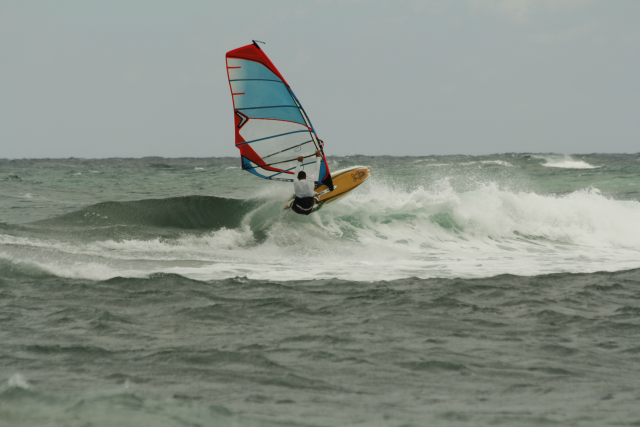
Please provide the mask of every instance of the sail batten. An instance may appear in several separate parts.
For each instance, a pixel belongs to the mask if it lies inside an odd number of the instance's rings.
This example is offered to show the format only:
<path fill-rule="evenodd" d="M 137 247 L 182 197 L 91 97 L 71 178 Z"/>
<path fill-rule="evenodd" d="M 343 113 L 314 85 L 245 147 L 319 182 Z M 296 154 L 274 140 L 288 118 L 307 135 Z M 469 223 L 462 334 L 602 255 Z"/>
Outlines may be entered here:
<path fill-rule="evenodd" d="M 286 133 L 283 134 L 275 135 L 263 138 L 245 142 L 241 144 L 237 145 L 249 144 L 269 139 L 276 138 L 287 135 L 297 133 L 308 133 L 308 131 L 295 131 Z M 267 157 L 269 156 L 264 156 Z"/>
<path fill-rule="evenodd" d="M 235 145 L 241 152 L 242 168 L 262 178 L 287 181 L 292 181 L 294 171 L 299 156 L 305 158 L 314 157 L 315 151 L 324 150 L 307 115 L 299 101 L 282 75 L 260 48 L 252 44 L 228 52 L 226 56 L 228 78 L 233 102 L 235 130 Z M 332 187 L 330 172 L 323 151 L 319 175 L 314 177 L 317 183 Z"/>
<path fill-rule="evenodd" d="M 237 111 L 248 110 L 256 109 L 273 108 L 299 108 L 298 106 L 294 105 L 274 105 L 272 106 L 251 107 L 238 108 L 234 109 Z M 241 94 L 232 94 L 235 95 L 244 95 L 244 93 L 239 93 Z"/>

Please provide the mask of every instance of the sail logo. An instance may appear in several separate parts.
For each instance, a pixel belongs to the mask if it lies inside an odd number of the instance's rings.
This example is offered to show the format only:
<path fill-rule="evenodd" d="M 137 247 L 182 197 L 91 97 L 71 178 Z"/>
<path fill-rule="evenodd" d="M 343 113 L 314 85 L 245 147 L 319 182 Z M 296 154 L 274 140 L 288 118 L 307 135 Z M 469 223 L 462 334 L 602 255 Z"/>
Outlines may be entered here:
<path fill-rule="evenodd" d="M 361 179 L 365 176 L 365 172 L 359 171 L 358 171 L 350 175 L 352 176 L 354 182 L 356 182 Z"/>
<path fill-rule="evenodd" d="M 240 121 L 238 125 L 237 124 L 238 129 L 242 127 L 246 122 L 248 119 L 248 117 L 242 113 L 238 111 L 235 111 L 236 115 L 240 118 Z"/>

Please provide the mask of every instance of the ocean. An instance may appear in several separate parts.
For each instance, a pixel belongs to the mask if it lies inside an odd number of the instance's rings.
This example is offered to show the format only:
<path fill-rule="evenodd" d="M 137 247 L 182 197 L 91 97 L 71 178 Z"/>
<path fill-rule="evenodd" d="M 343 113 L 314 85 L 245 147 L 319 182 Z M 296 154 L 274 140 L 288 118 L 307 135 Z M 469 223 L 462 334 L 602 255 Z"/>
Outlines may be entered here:
<path fill-rule="evenodd" d="M 0 426 L 548 426 L 640 425 L 640 153 L 572 155 L 544 154 L 506 154 L 483 156 L 370 157 L 366 156 L 327 157 L 331 171 L 355 165 L 371 166 L 373 177 L 348 196 L 307 217 L 278 210 L 292 195 L 292 183 L 263 181 L 241 170 L 239 158 L 44 159 L 0 160 Z"/>

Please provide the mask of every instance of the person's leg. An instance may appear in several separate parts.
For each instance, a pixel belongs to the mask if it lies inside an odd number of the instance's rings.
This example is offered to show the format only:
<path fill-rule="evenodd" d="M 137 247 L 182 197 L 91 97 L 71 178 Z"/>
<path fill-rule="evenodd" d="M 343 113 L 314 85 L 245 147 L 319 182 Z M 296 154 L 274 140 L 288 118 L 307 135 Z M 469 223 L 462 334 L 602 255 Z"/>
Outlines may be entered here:
<path fill-rule="evenodd" d="M 300 200 L 297 196 L 296 196 L 293 201 L 291 208 L 292 211 L 298 214 L 302 214 L 303 212 L 299 210 L 298 204 Z"/>

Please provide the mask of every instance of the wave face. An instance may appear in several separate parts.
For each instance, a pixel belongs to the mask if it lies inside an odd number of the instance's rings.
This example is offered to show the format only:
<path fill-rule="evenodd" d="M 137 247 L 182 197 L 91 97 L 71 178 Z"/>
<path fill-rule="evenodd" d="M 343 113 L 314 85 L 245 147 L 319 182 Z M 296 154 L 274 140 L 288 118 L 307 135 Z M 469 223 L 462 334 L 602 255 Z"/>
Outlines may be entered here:
<path fill-rule="evenodd" d="M 571 172 L 542 175 L 543 185 L 569 189 L 557 192 L 544 191 L 533 180 L 546 170 L 534 156 L 505 156 L 498 158 L 466 158 L 380 159 L 373 179 L 351 195 L 308 217 L 279 213 L 279 206 L 291 196 L 289 184 L 259 182 L 251 197 L 238 198 L 198 195 L 97 203 L 43 220 L 21 224 L 4 224 L 5 233 L 0 234 L 0 258 L 11 264 L 66 277 L 102 280 L 117 276 L 144 277 L 154 273 L 173 273 L 200 280 L 222 279 L 240 276 L 262 280 L 292 280 L 324 278 L 351 280 L 391 280 L 409 277 L 485 277 L 500 274 L 532 275 L 563 272 L 613 271 L 640 267 L 640 205 L 634 195 L 636 181 L 623 179 L 616 189 L 607 188 L 619 198 L 605 194 L 593 184 L 575 188 L 576 181 L 588 181 L 597 185 L 597 180 Z M 637 173 L 638 163 L 634 157 L 614 169 L 609 158 L 588 160 L 614 175 Z M 236 174 L 238 192 L 242 194 L 245 174 L 222 163 L 220 173 Z M 148 166 L 149 174 L 164 174 L 179 167 L 156 162 Z M 44 203 L 34 190 L 16 198 L 16 203 Z M 191 176 L 207 169 L 189 168 Z M 344 160 L 333 161 L 332 169 L 339 168 Z M 15 185 L 26 185 L 24 178 Z"/>
<path fill-rule="evenodd" d="M 123 202 L 110 201 L 96 204 L 80 210 L 35 223 L 36 225 L 59 227 L 105 227 L 122 226 L 147 227 L 192 230 L 205 230 L 225 228 L 235 228 L 239 226 L 244 216 L 260 202 L 249 200 L 240 200 L 209 196 L 187 196 L 161 199 L 153 199 Z"/>

